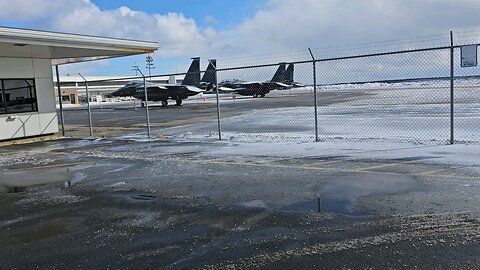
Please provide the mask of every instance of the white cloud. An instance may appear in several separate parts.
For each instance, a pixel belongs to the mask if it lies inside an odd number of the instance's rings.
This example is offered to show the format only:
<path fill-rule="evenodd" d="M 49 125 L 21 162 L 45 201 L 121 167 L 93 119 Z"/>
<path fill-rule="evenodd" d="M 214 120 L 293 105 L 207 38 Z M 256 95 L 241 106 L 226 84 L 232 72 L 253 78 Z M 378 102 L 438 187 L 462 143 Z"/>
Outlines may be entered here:
<path fill-rule="evenodd" d="M 73 0 L 67 1 L 45 0 L 30 0 L 16 1 L 0 0 L 0 19 L 34 23 L 50 30 L 116 37 L 158 41 L 162 48 L 158 53 L 159 56 L 167 56 L 184 55 L 192 51 L 205 49 L 211 46 L 211 42 L 218 34 L 211 28 L 200 28 L 193 19 L 185 17 L 182 13 L 171 12 L 166 14 L 150 14 L 132 10 L 126 6 L 111 10 L 102 10 L 96 5 L 88 0 Z"/>
<path fill-rule="evenodd" d="M 253 53 L 280 50 L 305 49 L 309 47 L 320 47 L 333 44 L 337 45 L 402 38 L 444 33 L 448 36 L 448 31 L 478 26 L 477 12 L 480 8 L 480 1 L 472 0 L 460 0 L 456 1 L 446 0 L 326 0 L 319 1 L 313 0 L 270 0 L 264 8 L 248 19 L 228 32 L 226 40 L 232 45 L 250 43 L 245 41 L 255 41 L 255 46 L 247 45 L 243 47 Z M 449 43 L 447 38 L 444 43 Z"/>
<path fill-rule="evenodd" d="M 218 22 L 214 17 L 210 15 L 205 15 L 207 16 L 204 16 L 203 20 L 205 24 L 216 24 Z"/>
<path fill-rule="evenodd" d="M 307 47 L 320 48 L 326 46 L 359 43 L 445 33 L 445 37 L 434 42 L 448 43 L 448 31 L 477 27 L 477 12 L 480 8 L 480 1 L 476 0 L 343 0 L 269 0 L 254 14 L 229 30 L 219 32 L 214 29 L 222 22 L 206 14 L 203 20 L 210 27 L 200 27 L 194 19 L 186 17 L 182 13 L 153 14 L 133 10 L 127 7 L 109 10 L 103 10 L 89 0 L 71 0 L 67 1 L 47 0 L 30 0 L 16 1 L 0 0 L 0 19 L 16 22 L 52 30 L 127 38 L 151 40 L 159 42 L 161 47 L 156 56 L 167 57 L 178 56 L 188 58 L 192 56 L 200 56 L 207 58 L 232 59 L 231 64 L 264 63 L 308 57 Z M 300 50 L 304 53 L 283 53 L 272 56 L 274 52 L 291 52 Z M 254 55 L 270 54 L 263 58 L 252 58 Z M 420 46 L 426 44 L 406 44 L 406 46 Z M 328 50 L 322 49 L 316 53 L 328 53 Z M 384 48 L 371 47 L 370 50 L 380 50 Z M 351 53 L 347 47 L 342 53 Z M 237 59 L 246 56 L 247 60 Z"/>

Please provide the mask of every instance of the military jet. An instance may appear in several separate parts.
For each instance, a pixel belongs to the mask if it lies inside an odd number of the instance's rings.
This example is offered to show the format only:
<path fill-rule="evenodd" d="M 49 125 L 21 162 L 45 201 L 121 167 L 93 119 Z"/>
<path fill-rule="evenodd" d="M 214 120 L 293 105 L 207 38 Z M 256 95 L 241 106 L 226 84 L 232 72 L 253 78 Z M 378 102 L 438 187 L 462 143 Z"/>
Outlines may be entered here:
<path fill-rule="evenodd" d="M 168 100 L 175 100 L 177 106 L 182 106 L 182 100 L 206 91 L 201 89 L 200 74 L 200 57 L 192 58 L 193 61 L 181 84 L 159 84 L 148 82 L 145 85 L 148 92 L 148 101 L 161 101 L 163 107 L 168 105 Z M 143 81 L 132 81 L 110 94 L 115 97 L 122 97 L 131 96 L 142 101 L 142 107 L 144 106 L 145 98 L 144 84 Z M 205 80 L 204 83 L 208 83 L 210 81 Z"/>
<path fill-rule="evenodd" d="M 231 92 L 235 93 L 239 95 L 248 96 L 252 96 L 255 98 L 259 97 L 263 97 L 267 94 L 272 90 L 289 89 L 287 88 L 292 87 L 288 84 L 289 80 L 293 83 L 293 64 L 288 65 L 290 66 L 286 70 L 286 63 L 280 63 L 279 67 L 270 81 L 262 82 L 247 82 L 238 80 L 234 80 L 224 81 L 219 84 L 219 89 L 223 92 Z"/>

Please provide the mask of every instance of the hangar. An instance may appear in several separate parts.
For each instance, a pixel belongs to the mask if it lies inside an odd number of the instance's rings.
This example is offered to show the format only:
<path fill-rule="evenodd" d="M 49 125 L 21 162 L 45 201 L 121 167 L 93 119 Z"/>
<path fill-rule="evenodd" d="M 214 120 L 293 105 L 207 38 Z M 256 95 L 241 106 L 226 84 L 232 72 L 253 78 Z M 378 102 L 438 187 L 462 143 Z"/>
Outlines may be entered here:
<path fill-rule="evenodd" d="M 160 46 L 155 42 L 112 38 L 16 28 L 0 27 L 0 141 L 35 136 L 52 134 L 59 132 L 52 66 L 74 63 L 142 54 L 152 53 Z"/>

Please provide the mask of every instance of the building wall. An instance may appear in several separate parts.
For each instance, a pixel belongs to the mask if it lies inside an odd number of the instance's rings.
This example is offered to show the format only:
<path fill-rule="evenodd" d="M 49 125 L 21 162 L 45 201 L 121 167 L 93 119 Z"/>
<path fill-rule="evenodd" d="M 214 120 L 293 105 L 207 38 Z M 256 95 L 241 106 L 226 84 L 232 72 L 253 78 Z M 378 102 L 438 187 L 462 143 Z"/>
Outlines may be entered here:
<path fill-rule="evenodd" d="M 6 58 L 0 58 L 0 78 L 5 79 L 35 78 L 35 83 L 38 108 L 38 112 L 19 113 L 11 114 L 4 114 L 0 115 L 0 140 L 5 140 L 33 136 L 50 134 L 58 132 L 58 124 L 54 90 L 52 69 L 50 60 L 40 59 Z"/>

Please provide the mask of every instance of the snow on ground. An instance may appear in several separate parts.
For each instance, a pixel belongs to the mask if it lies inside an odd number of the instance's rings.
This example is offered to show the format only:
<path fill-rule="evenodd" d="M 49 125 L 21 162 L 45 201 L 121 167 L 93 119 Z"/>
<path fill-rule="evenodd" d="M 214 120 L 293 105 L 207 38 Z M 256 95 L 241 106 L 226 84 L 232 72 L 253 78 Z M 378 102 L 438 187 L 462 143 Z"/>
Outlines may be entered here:
<path fill-rule="evenodd" d="M 323 156 L 327 157 L 336 156 L 343 158 L 353 157 L 357 158 L 376 159 L 404 159 L 410 157 L 427 157 L 421 162 L 436 164 L 445 164 L 463 166 L 480 167 L 480 149 L 480 145 L 467 145 L 463 144 L 449 145 L 423 145 L 407 143 L 389 143 L 367 142 L 341 142 L 297 143 L 288 142 L 278 143 L 230 143 L 229 146 L 223 147 L 209 148 L 208 153 L 212 155 L 253 156 L 287 157 L 296 158 L 316 157 Z"/>
<path fill-rule="evenodd" d="M 319 104 L 318 111 L 319 140 L 324 141 L 375 141 L 386 142 L 447 143 L 450 137 L 450 90 L 448 81 L 433 81 L 429 82 L 418 82 L 390 84 L 342 85 L 319 88 L 318 93 Z M 276 142 L 290 140 L 305 142 L 314 142 L 315 130 L 314 108 L 313 107 L 295 107 L 264 109 L 255 109 L 241 115 L 221 119 L 223 138 L 240 142 Z M 473 83 L 463 79 L 455 90 L 455 140 L 460 142 L 475 143 L 480 142 L 480 83 L 477 79 Z M 189 139 L 216 138 L 216 121 L 205 124 L 197 124 L 165 130 L 167 134 Z M 306 95 L 312 92 L 312 87 L 303 87 L 290 90 L 278 90 L 270 92 L 271 96 L 280 95 Z M 361 94 L 341 103 L 327 104 L 322 103 L 322 95 L 327 94 L 349 97 L 356 93 Z"/>

